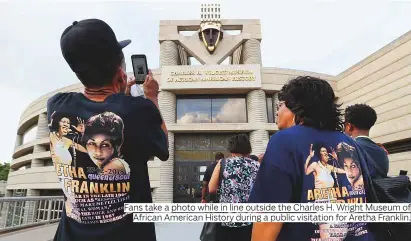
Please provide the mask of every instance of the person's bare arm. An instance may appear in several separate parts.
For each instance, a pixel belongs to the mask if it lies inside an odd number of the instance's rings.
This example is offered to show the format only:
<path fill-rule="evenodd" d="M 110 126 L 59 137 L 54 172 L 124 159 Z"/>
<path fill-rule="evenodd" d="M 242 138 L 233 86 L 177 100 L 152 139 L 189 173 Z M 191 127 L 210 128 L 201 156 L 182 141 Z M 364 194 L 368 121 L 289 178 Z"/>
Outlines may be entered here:
<path fill-rule="evenodd" d="M 208 184 L 208 182 L 204 181 L 203 180 L 202 191 L 201 203 L 206 203 L 206 196 Z"/>
<path fill-rule="evenodd" d="M 80 151 L 86 153 L 87 153 L 87 149 L 81 145 L 77 143 L 73 142 L 75 148 Z"/>
<path fill-rule="evenodd" d="M 314 155 L 315 151 L 312 150 L 313 145 L 311 143 L 310 149 L 310 153 L 306 160 L 305 165 L 305 174 L 308 175 L 314 171 L 315 171 L 317 163 L 315 162 L 310 165 L 309 164 L 310 161 Z"/>
<path fill-rule="evenodd" d="M 252 237 L 251 241 L 276 241 L 279 234 L 283 225 L 283 223 L 274 223 L 262 222 L 258 222 L 253 224 Z"/>
<path fill-rule="evenodd" d="M 309 156 L 306 161 L 305 168 L 305 174 L 308 175 L 315 171 L 316 171 L 317 167 L 318 167 L 318 163 L 317 162 L 313 162 L 312 164 L 308 166 L 308 164 L 311 159 L 311 157 Z"/>
<path fill-rule="evenodd" d="M 216 193 L 218 188 L 219 179 L 220 167 L 221 169 L 220 161 L 219 161 L 214 170 L 208 186 L 209 190 L 209 193 Z"/>

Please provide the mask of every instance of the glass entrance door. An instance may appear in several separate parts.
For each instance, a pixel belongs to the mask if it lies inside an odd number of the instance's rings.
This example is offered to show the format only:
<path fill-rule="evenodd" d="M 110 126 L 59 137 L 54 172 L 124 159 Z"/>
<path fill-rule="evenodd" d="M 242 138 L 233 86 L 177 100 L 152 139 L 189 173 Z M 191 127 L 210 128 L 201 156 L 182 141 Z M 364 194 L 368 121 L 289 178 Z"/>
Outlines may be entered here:
<path fill-rule="evenodd" d="M 178 161 L 175 165 L 175 173 L 174 198 L 174 202 L 188 203 L 199 202 L 201 201 L 202 182 L 204 175 L 206 169 L 210 162 L 200 162 L 198 161 L 194 162 L 182 161 Z"/>
<path fill-rule="evenodd" d="M 200 202 L 201 198 L 202 182 L 207 166 L 211 164 L 215 157 L 215 153 L 222 152 L 226 157 L 230 156 L 227 150 L 227 141 L 233 134 L 216 134 L 212 135 L 208 134 L 177 134 L 175 137 L 175 148 L 174 195 L 174 202 Z"/>

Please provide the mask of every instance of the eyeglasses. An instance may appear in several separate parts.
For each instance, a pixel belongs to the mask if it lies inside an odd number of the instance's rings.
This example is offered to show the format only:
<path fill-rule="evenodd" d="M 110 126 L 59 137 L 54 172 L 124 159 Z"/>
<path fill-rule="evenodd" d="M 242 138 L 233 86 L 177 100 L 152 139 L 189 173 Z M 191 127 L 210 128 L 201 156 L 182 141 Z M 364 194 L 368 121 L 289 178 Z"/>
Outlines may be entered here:
<path fill-rule="evenodd" d="M 285 101 L 279 101 L 277 104 L 276 108 L 278 109 L 284 105 L 285 105 Z"/>

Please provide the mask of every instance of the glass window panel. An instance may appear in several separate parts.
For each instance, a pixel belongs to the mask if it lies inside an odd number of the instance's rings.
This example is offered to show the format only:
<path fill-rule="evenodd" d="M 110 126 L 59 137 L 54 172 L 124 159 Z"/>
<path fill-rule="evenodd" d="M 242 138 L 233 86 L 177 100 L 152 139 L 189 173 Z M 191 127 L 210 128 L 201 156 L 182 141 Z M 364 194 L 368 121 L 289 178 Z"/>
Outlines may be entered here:
<path fill-rule="evenodd" d="M 210 161 L 211 159 L 210 151 L 175 151 L 175 161 Z"/>
<path fill-rule="evenodd" d="M 52 159 L 48 159 L 44 161 L 44 166 L 53 166 L 54 165 Z"/>
<path fill-rule="evenodd" d="M 33 126 L 28 129 L 27 130 L 23 135 L 23 144 L 27 143 L 36 139 L 37 129 L 37 125 L 35 125 Z"/>
<path fill-rule="evenodd" d="M 193 146 L 194 150 L 210 150 L 211 148 L 211 138 L 208 136 L 202 135 L 200 135 L 195 138 Z"/>
<path fill-rule="evenodd" d="M 177 124 L 198 123 L 211 123 L 211 99 L 177 99 Z"/>
<path fill-rule="evenodd" d="M 233 135 L 216 135 L 212 137 L 211 142 L 212 149 L 214 150 L 223 152 L 227 150 L 228 144 L 228 139 Z M 213 153 L 213 157 L 215 154 L 216 153 Z"/>
<path fill-rule="evenodd" d="M 179 186 L 178 184 L 177 191 L 179 195 L 184 195 L 189 194 L 190 190 L 189 189 L 188 184 L 180 184 Z"/>
<path fill-rule="evenodd" d="M 247 123 L 246 110 L 246 103 L 245 98 L 217 98 L 212 100 L 212 123 Z"/>
<path fill-rule="evenodd" d="M 204 172 L 206 171 L 207 167 L 208 166 L 199 166 L 198 169 L 199 167 L 199 172 L 205 173 Z"/>
<path fill-rule="evenodd" d="M 193 150 L 193 145 L 195 137 L 194 135 L 185 135 L 175 139 L 175 150 Z"/>
<path fill-rule="evenodd" d="M 186 181 L 187 180 L 187 176 L 185 175 L 177 175 L 177 179 L 180 181 Z"/>
<path fill-rule="evenodd" d="M 271 97 L 267 97 L 267 109 L 268 123 L 274 123 L 274 112 L 272 99 Z"/>

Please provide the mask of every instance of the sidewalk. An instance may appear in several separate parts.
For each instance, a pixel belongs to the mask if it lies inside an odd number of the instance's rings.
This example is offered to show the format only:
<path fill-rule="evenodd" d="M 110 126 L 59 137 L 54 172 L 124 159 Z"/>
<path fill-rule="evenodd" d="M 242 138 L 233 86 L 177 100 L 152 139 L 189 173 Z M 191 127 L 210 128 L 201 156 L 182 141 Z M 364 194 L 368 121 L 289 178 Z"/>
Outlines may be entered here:
<path fill-rule="evenodd" d="M 56 231 L 57 227 L 58 224 L 50 224 L 52 225 L 47 225 L 36 227 L 14 232 L 0 236 L 0 241 L 29 241 L 27 240 L 34 241 L 49 241 L 53 239 Z"/>
<path fill-rule="evenodd" d="M 199 237 L 203 224 L 201 223 L 162 223 L 160 224 L 156 224 L 157 241 L 198 241 Z M 5 235 L 0 236 L 0 241 L 28 241 L 26 240 L 35 241 L 49 241 L 53 239 L 57 226 L 57 224 L 52 224 L 50 225 L 36 227 L 15 232 Z"/>

